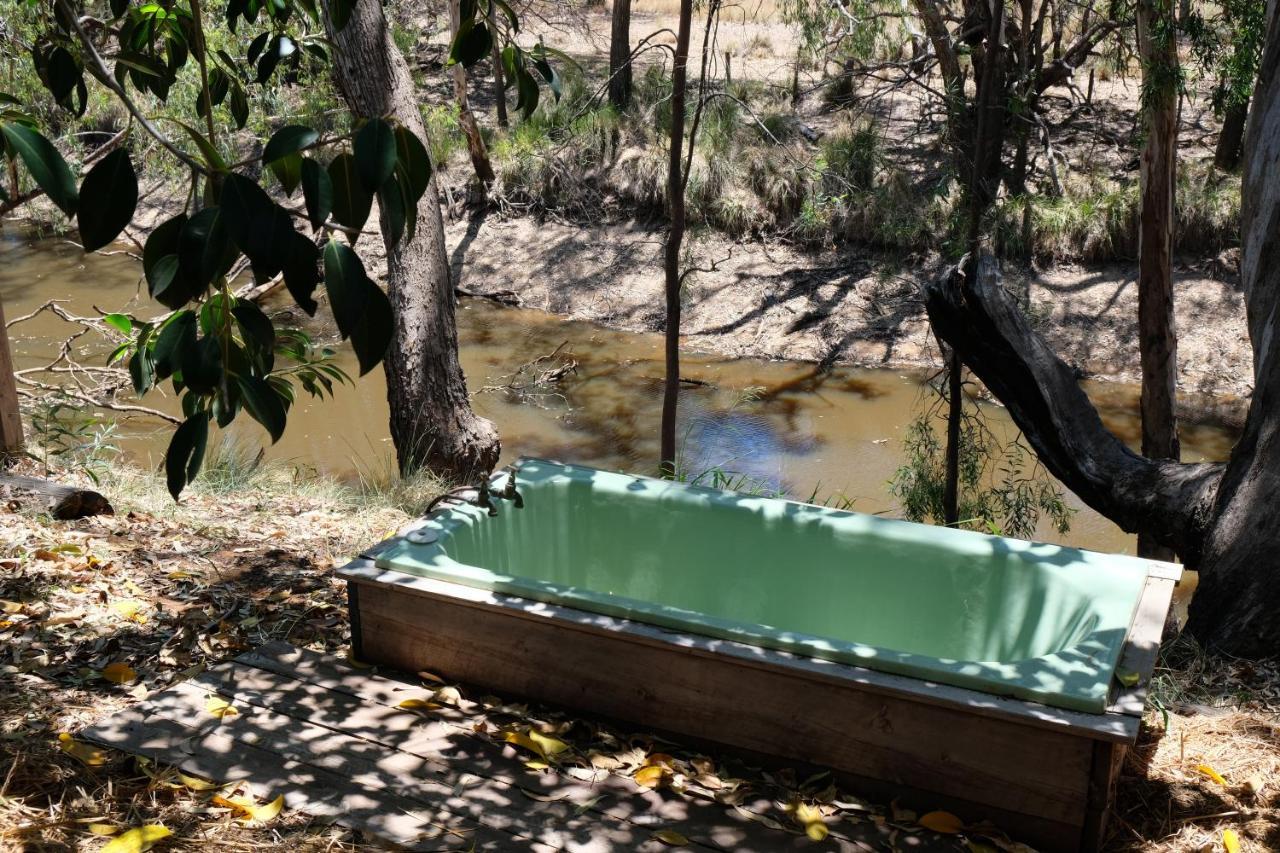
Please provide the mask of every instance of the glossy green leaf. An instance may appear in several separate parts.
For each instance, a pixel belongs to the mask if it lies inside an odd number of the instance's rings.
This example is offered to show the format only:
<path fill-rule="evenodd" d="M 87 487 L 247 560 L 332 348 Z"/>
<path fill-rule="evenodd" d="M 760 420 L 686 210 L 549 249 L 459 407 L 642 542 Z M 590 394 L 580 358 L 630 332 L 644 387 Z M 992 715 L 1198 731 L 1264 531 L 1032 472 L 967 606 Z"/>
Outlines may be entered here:
<path fill-rule="evenodd" d="M 328 168 L 328 175 L 332 185 L 333 194 L 332 217 L 339 223 L 349 228 L 358 230 L 362 228 L 369 217 L 373 196 L 365 188 L 357 173 L 355 159 L 351 154 L 343 153 L 333 159 Z"/>
<path fill-rule="evenodd" d="M 176 313 L 159 331 L 153 353 L 155 361 L 155 372 L 158 379 L 165 379 L 180 369 L 182 353 L 194 348 L 197 343 L 197 321 L 194 312 L 187 309 Z"/>
<path fill-rule="evenodd" d="M 289 243 L 290 250 L 283 269 L 283 275 L 286 286 L 296 303 L 310 316 L 314 316 L 318 306 L 313 295 L 322 278 L 320 271 L 320 251 L 312 241 L 294 231 Z"/>
<path fill-rule="evenodd" d="M 94 251 L 112 243 L 133 218 L 138 198 L 137 178 L 127 151 L 121 147 L 109 153 L 93 167 L 82 182 L 76 220 L 85 252 Z"/>
<path fill-rule="evenodd" d="M 451 45 L 448 64 L 460 64 L 468 68 L 489 55 L 492 43 L 492 37 L 487 25 L 482 21 L 473 19 L 462 22 L 457 35 Z"/>
<path fill-rule="evenodd" d="M 264 149 L 262 159 L 265 164 L 269 164 L 314 144 L 319 138 L 319 133 L 314 129 L 300 125 L 286 125 L 274 133 Z"/>
<path fill-rule="evenodd" d="M 165 463 L 167 486 L 172 497 L 176 500 L 186 486 L 196 478 L 201 467 L 207 444 L 209 428 L 209 417 L 207 413 L 197 412 L 185 420 L 175 431 L 166 453 Z"/>
<path fill-rule="evenodd" d="M 103 316 L 103 322 L 120 333 L 127 335 L 131 334 L 133 330 L 133 323 L 130 317 L 121 313 L 108 313 Z"/>
<path fill-rule="evenodd" d="M 399 168 L 403 170 L 413 202 L 417 203 L 425 192 L 432 174 L 432 166 L 429 153 L 420 139 L 406 128 L 402 126 L 396 128 L 395 134 L 397 161 Z"/>
<path fill-rule="evenodd" d="M 359 322 L 364 310 L 364 298 L 367 293 L 364 283 L 367 277 L 361 261 L 352 249 L 335 239 L 330 239 L 323 252 L 326 290 L 334 318 L 342 338 L 348 337 Z"/>
<path fill-rule="evenodd" d="M 234 262 L 236 255 L 227 227 L 227 214 L 221 207 L 216 206 L 203 209 L 190 218 L 183 228 L 179 238 L 180 273 L 189 283 L 189 289 L 195 296 L 226 273 Z"/>
<path fill-rule="evenodd" d="M 74 178 L 64 159 L 51 142 L 38 132 L 24 125 L 16 123 L 1 123 L 0 130 L 9 148 L 18 155 L 37 184 L 62 211 L 69 216 L 74 216 L 78 205 L 78 195 Z"/>
<path fill-rule="evenodd" d="M 300 176 L 308 218 L 314 228 L 320 228 L 328 219 L 333 207 L 333 185 L 328 173 L 320 165 L 310 158 L 304 158 L 301 165 Z"/>
<path fill-rule="evenodd" d="M 397 146 L 394 131 L 390 124 L 380 118 L 372 118 L 357 133 L 354 139 L 353 148 L 357 171 L 364 188 L 370 194 L 379 190 L 394 171 L 397 158 Z"/>
<path fill-rule="evenodd" d="M 301 154 L 292 153 L 270 163 L 269 167 L 287 196 L 291 197 L 301 181 L 301 170 L 303 159 Z"/>
<path fill-rule="evenodd" d="M 281 398 L 262 377 L 250 376 L 236 377 L 241 394 L 241 398 L 249 414 L 265 428 L 271 436 L 273 443 L 281 437 L 285 428 L 287 414 Z"/>

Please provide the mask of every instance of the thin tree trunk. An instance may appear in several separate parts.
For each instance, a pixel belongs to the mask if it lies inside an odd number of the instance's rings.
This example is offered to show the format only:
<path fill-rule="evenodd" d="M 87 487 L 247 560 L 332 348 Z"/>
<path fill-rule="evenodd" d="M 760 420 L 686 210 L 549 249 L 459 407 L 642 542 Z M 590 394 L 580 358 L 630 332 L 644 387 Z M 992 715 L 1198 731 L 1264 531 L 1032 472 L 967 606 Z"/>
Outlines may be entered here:
<path fill-rule="evenodd" d="M 483 189 L 493 182 L 495 176 L 484 140 L 469 104 L 466 71 L 460 63 L 452 66 L 452 73 L 456 101 L 459 109 L 459 122 L 467 139 L 468 149 L 475 173 Z M 451 27 L 451 36 L 456 38 L 460 24 L 459 0 L 450 0 L 449 4 Z"/>
<path fill-rule="evenodd" d="M 418 204 L 417 227 L 414 236 L 387 247 L 388 293 L 394 309 L 395 325 L 391 346 L 384 363 L 391 414 L 390 430 L 402 473 L 425 469 L 458 481 L 471 481 L 492 469 L 499 457 L 500 443 L 492 424 L 473 412 L 458 354 L 453 292 L 435 175 Z M 389 116 L 426 142 L 427 138 L 409 68 L 393 43 L 379 0 L 358 0 L 349 22 L 341 32 L 335 32 L 326 13 L 327 34 L 335 46 L 333 64 L 335 81 L 350 110 L 359 117 Z M 381 226 L 386 243 L 388 223 L 384 215 Z"/>
<path fill-rule="evenodd" d="M 667 184 L 670 225 L 664 259 L 666 313 L 665 334 L 665 377 L 660 436 L 660 469 L 663 476 L 674 477 L 676 473 L 676 428 L 680 372 L 679 347 L 681 315 L 681 283 L 680 264 L 681 250 L 686 224 L 684 181 L 682 164 L 685 129 L 685 112 L 687 71 L 692 13 L 692 0 L 681 0 L 672 76 L 671 122 Z"/>
<path fill-rule="evenodd" d="M 0 300 L 0 462 L 22 450 L 23 446 L 23 435 L 13 363 L 5 320 L 2 300 Z"/>
<path fill-rule="evenodd" d="M 959 520 L 959 507 L 960 428 L 963 411 L 963 389 L 962 374 L 963 366 L 955 350 L 952 349 L 948 362 L 948 404 L 947 441 L 945 449 L 945 476 L 943 502 L 944 522 L 945 526 L 955 526 Z"/>
<path fill-rule="evenodd" d="M 496 36 L 496 22 L 493 7 L 491 4 L 488 10 L 488 25 L 490 32 L 495 34 L 491 47 L 491 62 L 493 70 L 493 96 L 495 101 L 497 125 L 504 129 L 509 126 L 509 122 L 505 92 L 506 84 L 499 40 Z"/>
<path fill-rule="evenodd" d="M 1234 171 L 1239 165 L 1248 113 L 1249 102 L 1245 102 L 1228 107 L 1223 118 L 1223 122 L 1215 149 L 1214 161 L 1217 168 L 1227 171 Z"/>
<path fill-rule="evenodd" d="M 618 110 L 624 109 L 630 102 L 633 82 L 630 37 L 631 0 L 614 0 L 613 4 L 610 49 L 610 76 L 608 88 L 609 101 Z"/>
<path fill-rule="evenodd" d="M 1144 82 L 1146 144 L 1141 156 L 1141 219 L 1139 233 L 1139 341 L 1142 376 L 1141 404 L 1142 426 L 1142 453 L 1150 459 L 1180 459 L 1175 410 L 1176 384 L 1176 342 L 1171 263 L 1174 222 L 1177 116 L 1178 95 L 1173 81 L 1178 62 L 1176 41 L 1173 37 L 1173 0 L 1139 0 L 1137 7 L 1139 46 L 1148 77 Z M 1172 559 L 1172 551 L 1140 532 L 1138 554 L 1163 559 Z"/>

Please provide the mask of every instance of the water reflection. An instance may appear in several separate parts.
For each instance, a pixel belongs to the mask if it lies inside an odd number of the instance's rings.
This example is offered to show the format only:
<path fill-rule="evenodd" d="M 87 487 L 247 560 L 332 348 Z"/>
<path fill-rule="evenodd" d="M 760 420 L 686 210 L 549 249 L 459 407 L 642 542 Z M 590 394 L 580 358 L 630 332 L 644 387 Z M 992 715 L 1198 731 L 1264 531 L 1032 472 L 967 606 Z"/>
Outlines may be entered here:
<path fill-rule="evenodd" d="M 685 459 L 692 470 L 721 466 L 801 498 L 841 496 L 862 512 L 896 512 L 885 485 L 901 462 L 901 434 L 922 403 L 924 373 L 837 367 L 826 371 L 810 364 L 733 359 L 688 352 L 684 364 L 680 433 Z M 651 474 L 657 461 L 662 368 L 661 338 L 657 335 L 616 332 L 531 311 L 467 300 L 458 309 L 462 359 L 478 411 L 496 422 L 503 439 L 503 463 L 525 454 Z M 91 314 L 94 307 L 147 314 L 155 309 L 139 292 L 139 265 L 127 256 L 85 258 L 77 248 L 56 240 L 24 241 L 7 231 L 0 240 L 0 292 L 10 318 L 27 313 L 49 298 L 65 298 L 73 313 Z M 283 440 L 268 450 L 269 457 L 343 477 L 381 473 L 394 467 L 382 373 L 375 371 L 325 402 L 300 399 Z M 19 368 L 48 362 L 71 329 L 57 318 L 45 317 L 15 328 L 12 342 Z M 1040 538 L 1106 551 L 1133 552 L 1132 539 L 1092 511 L 1082 508 L 1065 538 L 1042 528 Z M 1087 390 L 1100 403 L 1107 425 L 1132 444 L 1138 442 L 1136 389 L 1109 383 L 1090 383 Z M 1189 424 L 1182 433 L 1185 459 L 1225 459 L 1235 435 L 1214 424 Z M 136 422 L 128 428 L 127 450 L 141 463 L 154 465 L 168 439 L 168 430 Z M 522 365 L 555 352 L 539 369 L 576 362 L 576 368 L 545 388 L 509 388 Z M 997 435 L 1012 436 L 1012 427 L 1001 407 L 985 406 Z M 265 433 L 250 422 L 236 427 L 249 441 L 266 441 Z M 147 401 L 158 408 L 175 408 L 173 400 L 152 394 Z M 354 361 L 344 346 L 342 363 L 355 375 Z M 285 300 L 273 308 L 290 310 Z"/>

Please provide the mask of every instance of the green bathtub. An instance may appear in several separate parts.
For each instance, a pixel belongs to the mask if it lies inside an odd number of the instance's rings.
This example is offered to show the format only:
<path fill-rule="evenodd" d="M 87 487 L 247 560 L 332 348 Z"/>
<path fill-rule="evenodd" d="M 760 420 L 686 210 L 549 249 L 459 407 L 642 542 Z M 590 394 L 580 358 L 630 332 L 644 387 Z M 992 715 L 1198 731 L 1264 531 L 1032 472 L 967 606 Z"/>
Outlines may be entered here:
<path fill-rule="evenodd" d="M 523 459 L 514 467 L 524 508 L 496 499 L 497 516 L 473 506 L 450 504 L 432 514 L 411 536 L 393 541 L 377 555 L 377 567 L 666 627 L 1092 713 L 1104 712 L 1115 668 L 1147 578 L 1148 561 L 906 522 L 777 499 L 762 498 L 535 459 Z M 508 475 L 499 472 L 491 482 L 500 491 Z"/>

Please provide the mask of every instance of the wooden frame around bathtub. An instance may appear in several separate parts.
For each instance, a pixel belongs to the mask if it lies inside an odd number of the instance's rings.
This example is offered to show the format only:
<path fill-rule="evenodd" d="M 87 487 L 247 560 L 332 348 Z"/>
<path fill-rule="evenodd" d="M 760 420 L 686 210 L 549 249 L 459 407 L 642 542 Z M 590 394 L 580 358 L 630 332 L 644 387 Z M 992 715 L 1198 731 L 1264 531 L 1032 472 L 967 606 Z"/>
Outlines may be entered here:
<path fill-rule="evenodd" d="M 448 679 L 644 725 L 652 729 L 832 768 L 854 789 L 925 809 L 947 808 L 971 823 L 985 820 L 1046 851 L 1094 850 L 1100 845 L 1125 749 L 1135 741 L 1168 608 L 1180 568 L 1154 562 L 1117 670 L 1138 677 L 1131 687 L 1116 684 L 1106 713 L 1087 714 L 663 628 L 377 568 L 375 559 L 385 542 L 337 572 L 348 581 L 353 650 L 359 660 L 408 672 L 430 671 Z"/>

